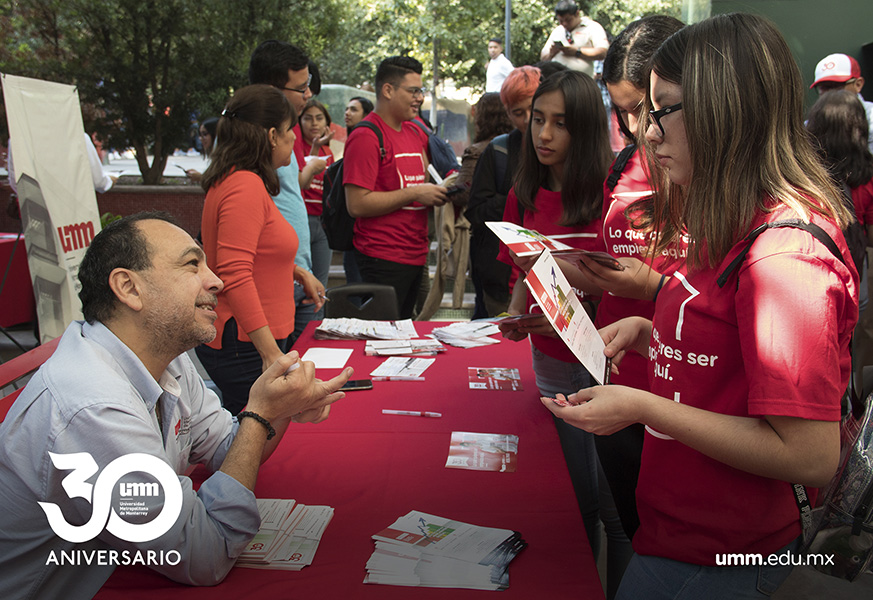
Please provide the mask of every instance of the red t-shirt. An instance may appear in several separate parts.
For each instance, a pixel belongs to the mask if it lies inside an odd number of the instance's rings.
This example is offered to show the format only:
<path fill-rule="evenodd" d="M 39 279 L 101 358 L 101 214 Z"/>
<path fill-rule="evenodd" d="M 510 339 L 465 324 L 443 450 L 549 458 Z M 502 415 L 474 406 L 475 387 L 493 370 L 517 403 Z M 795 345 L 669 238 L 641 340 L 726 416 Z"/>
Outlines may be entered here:
<path fill-rule="evenodd" d="M 366 127 L 356 127 L 349 136 L 344 152 L 343 182 L 374 191 L 392 191 L 426 183 L 426 149 L 427 139 L 421 130 L 410 122 L 403 122 L 399 133 L 388 125 L 373 111 L 365 119 L 377 125 L 382 132 L 386 159 L 381 160 L 378 139 L 375 133 Z M 427 207 L 418 203 L 412 203 L 390 213 L 374 217 L 365 217 L 356 219 L 354 231 L 354 247 L 365 255 L 398 263 L 413 265 L 425 265 L 428 250 Z"/>
<path fill-rule="evenodd" d="M 218 296 L 216 328 L 218 332 L 214 340 L 206 345 L 216 349 L 220 348 L 224 325 L 232 316 L 239 324 L 239 340 L 251 341 L 246 333 L 267 325 L 275 339 L 284 339 L 294 331 L 294 260 L 298 246 L 298 238 L 293 228 L 282 216 L 258 175 L 249 171 L 234 171 L 209 189 L 205 198 L 201 224 L 203 244 L 209 266 L 223 281 L 224 287 Z"/>
<path fill-rule="evenodd" d="M 866 227 L 873 224 L 873 178 L 869 182 L 851 190 L 852 197 L 856 215 L 860 223 Z"/>
<path fill-rule="evenodd" d="M 747 242 L 738 242 L 717 269 L 706 268 L 690 273 L 683 265 L 663 287 L 657 300 L 649 351 L 651 391 L 659 396 L 721 414 L 760 418 L 771 414 L 826 421 L 840 420 L 840 400 L 850 376 L 849 340 L 858 317 L 857 276 L 843 236 L 832 222 L 813 214 L 812 220 L 834 238 L 849 268 L 807 232 L 793 228 L 767 229 L 753 244 L 744 262 L 721 289 L 715 281 Z M 647 427 L 636 495 L 641 525 L 633 540 L 635 552 L 703 565 L 715 565 L 715 553 L 759 553 L 768 556 L 800 535 L 799 513 L 790 483 L 751 474 L 725 465 Z M 759 216 L 752 226 L 798 216 L 784 207 L 771 214 Z"/>
<path fill-rule="evenodd" d="M 524 210 L 524 223 L 520 222 L 517 197 L 513 188 L 509 191 L 502 220 L 520 225 L 556 239 L 572 247 L 588 250 L 594 250 L 601 231 L 601 218 L 586 225 L 567 227 L 556 225 L 561 219 L 562 213 L 561 192 L 555 192 L 540 188 L 535 199 L 536 211 Z M 538 335 L 530 335 L 531 343 L 545 354 L 553 358 L 567 362 L 579 362 L 561 339 Z M 513 261 L 505 244 L 501 243 L 497 258 L 510 265 L 513 271 L 513 280 L 523 274 Z M 530 312 L 541 312 L 538 305 L 528 291 L 527 302 Z M 517 281 L 517 285 L 526 285 L 522 282 Z M 576 294 L 581 298 L 581 292 Z"/>
<path fill-rule="evenodd" d="M 647 241 L 643 232 L 633 229 L 625 214 L 625 209 L 638 199 L 637 193 L 651 191 L 641 151 L 637 150 L 628 161 L 612 193 L 604 184 L 603 230 L 596 249 L 618 257 L 632 257 L 652 265 L 655 271 L 669 276 L 677 266 L 673 256 L 663 255 L 652 260 L 646 257 Z M 654 314 L 654 301 L 626 298 L 606 293 L 602 297 L 597 309 L 595 324 L 598 329 L 629 316 L 641 316 L 651 320 Z M 619 374 L 610 376 L 612 383 L 648 390 L 648 361 L 637 353 L 628 353 L 622 360 Z"/>
<path fill-rule="evenodd" d="M 313 177 L 311 181 L 310 188 L 306 190 L 301 189 L 301 193 L 305 203 L 308 215 L 319 216 L 323 213 L 322 199 L 323 195 L 323 182 L 324 170 Z M 306 157 L 310 156 L 312 146 L 304 138 L 300 129 L 299 122 L 294 128 L 296 138 L 293 150 L 301 172 L 306 165 Z M 319 149 L 318 156 L 325 158 L 328 166 L 333 162 L 333 155 L 326 144 Z"/>

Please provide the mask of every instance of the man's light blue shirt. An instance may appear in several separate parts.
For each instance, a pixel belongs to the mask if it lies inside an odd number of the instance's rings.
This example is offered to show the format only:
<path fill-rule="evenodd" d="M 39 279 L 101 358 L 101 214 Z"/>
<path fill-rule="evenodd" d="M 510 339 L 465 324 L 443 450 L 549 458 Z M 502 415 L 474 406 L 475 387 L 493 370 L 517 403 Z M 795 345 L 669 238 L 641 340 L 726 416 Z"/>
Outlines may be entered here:
<path fill-rule="evenodd" d="M 203 464 L 213 472 L 221 466 L 239 425 L 205 385 L 186 353 L 172 361 L 158 383 L 131 349 L 100 323 L 73 322 L 66 330 L 55 353 L 32 378 L 0 427 L 0 598 L 91 598 L 114 570 L 114 565 L 70 565 L 46 564 L 52 554 L 59 559 L 62 553 L 115 550 L 119 553 L 178 552 L 182 559 L 176 565 L 150 566 L 176 582 L 207 586 L 221 580 L 258 530 L 260 519 L 254 494 L 234 478 L 216 471 L 194 492 L 191 480 L 183 474 L 190 464 Z M 151 541 L 134 543 L 118 539 L 104 528 L 97 538 L 76 545 L 56 536 L 38 502 L 55 503 L 71 525 L 81 525 L 92 519 L 92 498 L 71 498 L 61 483 L 72 472 L 55 468 L 48 453 L 60 454 L 89 453 L 96 463 L 99 472 L 86 481 L 94 483 L 106 465 L 117 458 L 137 452 L 153 456 L 168 464 L 179 476 L 183 497 L 180 515 L 167 533 Z M 150 512 L 140 520 L 148 522 L 163 510 L 163 496 L 144 499 Z M 148 474 L 139 472 L 123 475 L 118 482 L 154 482 Z M 119 486 L 114 485 L 112 508 L 118 507 Z M 120 518 L 136 525 L 137 517 Z"/>
<path fill-rule="evenodd" d="M 299 185 L 299 167 L 296 159 L 292 154 L 290 166 L 280 167 L 277 171 L 279 177 L 280 189 L 279 194 L 273 197 L 275 203 L 283 216 L 291 225 L 297 234 L 299 242 L 298 250 L 295 259 L 295 263 L 312 273 L 312 264 L 308 216 Z"/>

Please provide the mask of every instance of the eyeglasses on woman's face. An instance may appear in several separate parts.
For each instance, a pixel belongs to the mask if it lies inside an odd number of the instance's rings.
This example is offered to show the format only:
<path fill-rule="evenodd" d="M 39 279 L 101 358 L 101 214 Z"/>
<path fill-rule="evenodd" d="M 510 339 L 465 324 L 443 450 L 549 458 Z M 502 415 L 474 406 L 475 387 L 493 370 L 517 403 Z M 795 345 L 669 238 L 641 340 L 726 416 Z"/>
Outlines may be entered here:
<path fill-rule="evenodd" d="M 661 120 L 665 116 L 682 109 L 682 102 L 664 107 L 658 110 L 650 110 L 649 113 L 652 119 L 660 132 L 660 137 L 664 138 L 665 132 Z"/>

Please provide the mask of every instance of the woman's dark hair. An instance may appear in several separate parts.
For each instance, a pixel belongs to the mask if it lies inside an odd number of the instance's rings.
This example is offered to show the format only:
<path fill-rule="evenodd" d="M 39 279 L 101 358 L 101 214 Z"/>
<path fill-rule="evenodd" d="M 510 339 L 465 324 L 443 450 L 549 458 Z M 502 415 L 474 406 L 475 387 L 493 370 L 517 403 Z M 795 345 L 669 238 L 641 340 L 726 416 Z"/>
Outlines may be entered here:
<path fill-rule="evenodd" d="M 215 146 L 215 142 L 217 133 L 217 126 L 219 119 L 218 117 L 213 117 L 203 121 L 201 125 L 209 134 L 212 140 L 212 146 L 208 149 L 204 147 L 202 152 L 206 156 L 210 156 L 212 151 Z"/>
<path fill-rule="evenodd" d="M 873 159 L 868 146 L 868 122 L 865 109 L 854 93 L 846 90 L 835 90 L 823 93 L 810 110 L 808 117 L 807 127 L 814 140 L 814 145 L 831 174 L 839 184 L 846 182 L 850 188 L 856 188 L 873 179 Z"/>
<path fill-rule="evenodd" d="M 280 129 L 288 123 L 293 127 L 297 121 L 296 112 L 281 91 L 269 85 L 258 84 L 244 87 L 237 91 L 228 103 L 218 123 L 216 140 L 211 163 L 202 177 L 202 188 L 207 191 L 234 169 L 251 171 L 259 175 L 269 193 L 275 196 L 279 191 L 278 176 L 272 162 L 272 149 L 267 132 L 272 128 Z"/>
<path fill-rule="evenodd" d="M 474 120 L 476 131 L 474 143 L 489 140 L 498 135 L 512 131 L 513 126 L 500 99 L 500 94 L 495 92 L 484 93 L 475 106 L 475 116 Z"/>
<path fill-rule="evenodd" d="M 673 17 L 662 15 L 654 15 L 637 20 L 628 25 L 615 39 L 610 45 L 604 61 L 602 79 L 605 83 L 616 84 L 626 80 L 638 89 L 645 90 L 647 85 L 650 59 L 664 40 L 684 26 L 681 21 Z"/>
<path fill-rule="evenodd" d="M 363 112 L 363 116 L 366 116 L 374 110 L 374 105 L 372 101 L 367 98 L 363 97 L 352 97 L 349 101 L 353 100 L 358 101 L 362 108 Z"/>
<path fill-rule="evenodd" d="M 572 141 L 564 164 L 561 191 L 563 210 L 559 226 L 587 225 L 601 216 L 603 196 L 603 183 L 613 156 L 609 142 L 608 125 L 599 88 L 590 76 L 574 71 L 563 71 L 546 78 L 539 86 L 532 100 L 532 108 L 536 109 L 537 100 L 545 94 L 556 91 L 561 93 L 564 99 L 565 110 L 564 123 Z M 531 129 L 532 118 L 526 130 L 519 167 L 514 183 L 515 193 L 525 210 L 536 212 L 535 201 L 539 189 L 544 186 L 548 178 L 548 167 L 540 163 L 535 152 Z"/>

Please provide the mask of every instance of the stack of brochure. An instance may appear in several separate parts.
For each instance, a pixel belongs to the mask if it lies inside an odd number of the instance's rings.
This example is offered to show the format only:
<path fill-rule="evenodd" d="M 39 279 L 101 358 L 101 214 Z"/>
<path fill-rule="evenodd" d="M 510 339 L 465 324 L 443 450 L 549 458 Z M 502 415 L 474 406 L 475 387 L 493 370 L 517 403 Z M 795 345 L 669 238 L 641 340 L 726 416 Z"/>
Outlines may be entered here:
<path fill-rule="evenodd" d="M 466 322 L 456 322 L 444 327 L 437 328 L 432 330 L 432 336 L 442 342 L 456 347 L 469 348 L 499 343 L 501 341 L 487 336 L 500 333 L 497 325 L 490 321 L 478 320 Z"/>
<path fill-rule="evenodd" d="M 248 568 L 288 570 L 298 571 L 311 564 L 322 536 L 334 513 L 334 508 L 327 506 L 309 506 L 297 503 L 291 499 L 258 499 L 257 502 L 262 521 L 259 531 L 240 556 L 235 565 Z"/>
<path fill-rule="evenodd" d="M 366 320 L 351 318 L 337 318 L 335 319 L 325 319 L 317 327 L 314 335 L 315 339 L 365 339 L 382 339 L 386 340 L 419 338 L 411 319 L 395 321 L 386 321 Z"/>
<path fill-rule="evenodd" d="M 527 544 L 521 538 L 521 534 L 510 530 L 476 526 L 431 515 L 417 511 L 412 511 L 372 537 L 377 548 L 366 564 L 367 572 L 364 582 L 387 585 L 500 590 L 507 589 L 509 584 L 508 565 Z"/>
<path fill-rule="evenodd" d="M 393 356 L 398 355 L 433 356 L 440 352 L 446 351 L 446 347 L 437 340 L 424 338 L 423 339 L 405 340 L 367 340 L 365 347 L 365 355 L 370 356 Z"/>

